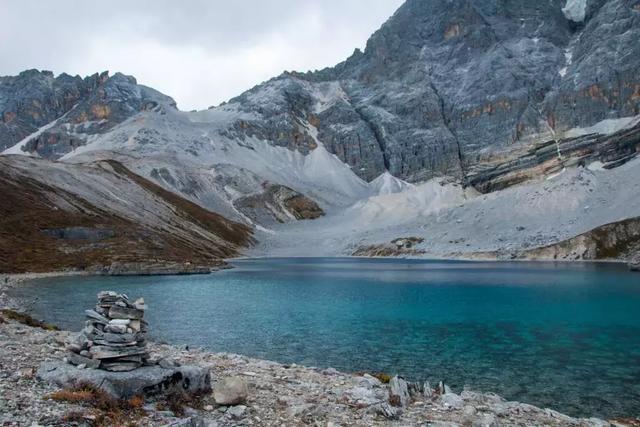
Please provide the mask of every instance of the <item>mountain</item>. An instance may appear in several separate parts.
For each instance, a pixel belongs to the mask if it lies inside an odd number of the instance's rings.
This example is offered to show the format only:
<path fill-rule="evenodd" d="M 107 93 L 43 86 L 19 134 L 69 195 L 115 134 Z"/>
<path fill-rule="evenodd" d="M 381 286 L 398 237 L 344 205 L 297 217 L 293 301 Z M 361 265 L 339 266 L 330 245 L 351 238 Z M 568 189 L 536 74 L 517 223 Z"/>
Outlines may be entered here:
<path fill-rule="evenodd" d="M 36 272 L 69 269 L 115 274 L 138 273 L 176 273 L 209 271 L 213 267 L 222 265 L 222 259 L 237 255 L 241 249 L 251 243 L 251 228 L 231 222 L 167 191 L 130 171 L 116 161 L 105 161 L 84 165 L 75 165 L 17 156 L 1 156 L 0 161 L 0 191 L 2 198 L 0 205 L 0 272 Z"/>
<path fill-rule="evenodd" d="M 0 126 L 0 147 L 11 147 L 7 153 L 19 154 L 23 152 L 35 153 L 43 157 L 56 159 L 89 142 L 94 138 L 107 132 L 116 125 L 142 111 L 154 111 L 162 113 L 161 106 L 175 108 L 175 102 L 170 98 L 154 90 L 137 84 L 135 78 L 118 73 L 111 77 L 105 72 L 82 79 L 78 76 L 74 77 L 65 74 L 55 77 L 48 71 L 27 70 L 16 77 L 0 77 L 0 108 L 3 112 L 3 122 Z"/>
<path fill-rule="evenodd" d="M 308 73 L 286 72 L 216 107 L 196 112 L 181 112 L 171 98 L 137 83 L 132 76 L 104 73 L 85 78 L 28 70 L 15 77 L 0 77 L 0 145 L 6 154 L 27 154 L 78 168 L 115 161 L 137 175 L 209 211 L 254 228 L 258 243 L 249 254 L 352 254 L 362 245 L 381 244 L 410 237 L 421 243 L 411 249 L 433 256 L 479 252 L 508 253 L 529 248 L 524 245 L 549 246 L 609 223 L 640 216 L 640 208 L 633 202 L 640 192 L 635 184 L 640 140 L 640 6 L 639 0 L 408 0 L 368 41 L 366 47 L 334 67 Z M 529 206 L 536 197 L 553 207 Z M 507 212 L 488 216 L 486 207 Z M 617 211 L 609 210 L 604 200 L 617 206 Z M 295 242 L 315 242 L 301 248 Z"/>

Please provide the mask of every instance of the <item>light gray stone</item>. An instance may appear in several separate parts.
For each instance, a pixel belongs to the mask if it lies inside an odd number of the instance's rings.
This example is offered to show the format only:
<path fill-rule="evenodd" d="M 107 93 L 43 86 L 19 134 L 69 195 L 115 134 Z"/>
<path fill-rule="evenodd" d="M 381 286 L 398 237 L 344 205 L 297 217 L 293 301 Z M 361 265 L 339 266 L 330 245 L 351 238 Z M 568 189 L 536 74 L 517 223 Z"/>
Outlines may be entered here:
<path fill-rule="evenodd" d="M 439 398 L 442 404 L 448 407 L 456 409 L 460 409 L 464 407 L 464 401 L 459 395 L 452 393 L 446 393 Z"/>
<path fill-rule="evenodd" d="M 67 357 L 69 362 L 75 365 L 84 365 L 89 368 L 93 369 L 97 369 L 100 365 L 100 360 L 89 358 L 79 354 L 72 352 L 68 352 Z"/>
<path fill-rule="evenodd" d="M 113 305 L 109 311 L 109 317 L 113 319 L 121 319 L 138 320 L 142 319 L 144 315 L 144 311 L 139 309 L 126 307 L 122 307 L 118 305 Z"/>
<path fill-rule="evenodd" d="M 374 413 L 383 417 L 390 420 L 398 420 L 402 414 L 402 409 L 398 407 L 391 406 L 388 402 L 382 402 L 372 407 Z"/>
<path fill-rule="evenodd" d="M 215 402 L 219 405 L 230 406 L 245 403 L 248 396 L 248 386 L 245 380 L 240 377 L 227 377 L 229 378 L 224 378 L 218 381 L 213 388 L 213 394 Z"/>
<path fill-rule="evenodd" d="M 406 407 L 410 400 L 410 396 L 407 383 L 402 377 L 394 376 L 389 383 L 389 401 L 393 406 L 402 407 Z"/>
<path fill-rule="evenodd" d="M 145 354 L 146 350 L 143 348 L 135 346 L 120 347 L 116 347 L 97 345 L 91 347 L 90 352 L 94 359 L 111 359 L 123 357 L 127 356 L 140 355 Z"/>
<path fill-rule="evenodd" d="M 234 419 L 241 419 L 245 417 L 246 413 L 247 407 L 243 405 L 236 405 L 238 406 L 234 406 L 227 408 L 229 409 L 225 413 L 229 415 Z"/>
<path fill-rule="evenodd" d="M 89 369 L 80 370 L 69 364 L 61 362 L 44 362 L 38 369 L 37 375 L 39 379 L 61 387 L 68 387 L 81 383 L 90 383 L 103 390 L 112 396 L 118 398 L 129 398 L 138 394 L 151 395 L 161 393 L 173 388 L 178 388 L 188 393 L 198 393 L 210 391 L 210 374 L 208 369 L 192 366 L 183 366 L 173 369 L 165 369 L 158 366 L 145 366 L 130 372 L 110 372 L 101 370 Z"/>

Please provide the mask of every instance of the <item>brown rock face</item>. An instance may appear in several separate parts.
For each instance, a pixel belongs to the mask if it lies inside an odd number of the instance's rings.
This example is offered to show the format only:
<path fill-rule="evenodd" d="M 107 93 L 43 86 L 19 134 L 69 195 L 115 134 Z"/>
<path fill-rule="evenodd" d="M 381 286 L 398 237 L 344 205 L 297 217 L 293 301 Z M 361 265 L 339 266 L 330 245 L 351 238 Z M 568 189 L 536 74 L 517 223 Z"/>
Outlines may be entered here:
<path fill-rule="evenodd" d="M 640 218 L 633 218 L 604 225 L 567 240 L 543 247 L 518 252 L 511 254 L 512 258 L 522 259 L 555 260 L 626 260 L 633 264 L 634 260 L 640 259 Z"/>
<path fill-rule="evenodd" d="M 91 111 L 94 119 L 102 120 L 103 119 L 107 119 L 110 117 L 111 113 L 110 107 L 106 105 L 96 104 L 91 107 Z"/>
<path fill-rule="evenodd" d="M 259 194 L 245 197 L 239 199 L 234 202 L 235 207 L 253 220 L 261 224 L 267 224 L 275 222 L 283 223 L 298 220 L 311 220 L 316 219 L 324 215 L 324 212 L 316 202 L 288 187 L 280 185 L 266 184 L 264 192 Z"/>

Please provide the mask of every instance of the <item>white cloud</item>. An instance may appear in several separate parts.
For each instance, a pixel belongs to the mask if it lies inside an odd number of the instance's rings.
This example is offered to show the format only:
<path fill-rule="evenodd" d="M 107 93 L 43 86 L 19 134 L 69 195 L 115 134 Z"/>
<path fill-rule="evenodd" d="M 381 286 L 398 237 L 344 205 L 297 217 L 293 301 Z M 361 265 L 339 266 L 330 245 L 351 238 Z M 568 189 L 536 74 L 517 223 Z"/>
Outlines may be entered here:
<path fill-rule="evenodd" d="M 194 0 L 179 2 L 167 0 L 111 1 L 100 5 L 80 0 L 59 0 L 54 2 L 30 0 L 14 1 L 0 0 L 0 74 L 15 74 L 25 69 L 34 68 L 85 75 L 106 70 L 134 75 L 140 83 L 153 87 L 173 97 L 182 109 L 205 108 L 228 99 L 257 84 L 286 70 L 308 71 L 334 65 L 349 56 L 356 47 L 364 47 L 366 40 L 401 4 L 403 0 L 272 0 L 216 1 Z"/>

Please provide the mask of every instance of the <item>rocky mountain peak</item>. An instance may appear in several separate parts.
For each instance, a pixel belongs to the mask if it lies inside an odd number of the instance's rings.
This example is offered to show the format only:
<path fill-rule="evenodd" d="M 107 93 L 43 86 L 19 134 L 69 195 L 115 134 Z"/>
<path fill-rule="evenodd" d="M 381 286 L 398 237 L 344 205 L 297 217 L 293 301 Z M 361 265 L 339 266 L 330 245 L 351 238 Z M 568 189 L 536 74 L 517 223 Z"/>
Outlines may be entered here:
<path fill-rule="evenodd" d="M 227 119 L 222 125 L 219 118 L 215 134 L 238 141 L 253 139 L 308 155 L 321 145 L 347 165 L 360 177 L 369 182 L 386 172 L 411 183 L 445 175 L 464 181 L 499 162 L 515 161 L 541 144 L 560 139 L 577 128 L 590 128 L 605 120 L 627 119 L 640 114 L 640 0 L 549 0 L 541 3 L 524 0 L 407 0 L 385 24 L 370 37 L 363 52 L 358 50 L 337 66 L 310 73 L 287 72 L 247 91 L 210 113 Z M 160 114 L 176 107 L 172 99 L 138 84 L 132 76 L 104 73 L 85 78 L 47 74 L 32 70 L 15 77 L 3 77 L 0 81 L 0 144 L 6 148 L 58 121 L 19 148 L 55 159 L 86 143 L 92 135 L 102 135 L 134 115 L 149 110 Z"/>
<path fill-rule="evenodd" d="M 357 51 L 344 62 L 334 67 L 311 73 L 286 73 L 235 99 L 241 108 L 257 112 L 256 119 L 246 127 L 253 136 L 257 127 L 264 139 L 305 152 L 312 147 L 305 141 L 314 136 L 365 180 L 372 180 L 386 170 L 395 176 L 412 181 L 420 181 L 434 176 L 449 175 L 464 179 L 470 168 L 528 150 L 534 144 L 557 138 L 572 128 L 592 126 L 603 120 L 630 117 L 638 114 L 640 98 L 634 95 L 640 86 L 637 75 L 640 46 L 632 41 L 640 37 L 639 7 L 636 0 L 551 0 L 545 3 L 520 0 L 408 0 L 368 41 L 364 52 Z M 274 133 L 286 135 L 286 141 L 272 140 L 267 135 Z M 612 39 L 620 48 L 611 48 Z"/>
<path fill-rule="evenodd" d="M 106 71 L 83 78 L 64 73 L 55 78 L 51 71 L 26 70 L 15 77 L 0 77 L 0 112 L 4 120 L 0 123 L 0 150 L 11 147 L 14 152 L 28 152 L 51 158 L 58 158 L 80 145 L 84 144 L 91 135 L 102 134 L 123 121 L 141 111 L 155 110 L 160 111 L 164 108 L 177 108 L 174 100 L 152 89 L 139 85 L 134 77 L 116 73 L 112 76 Z"/>

